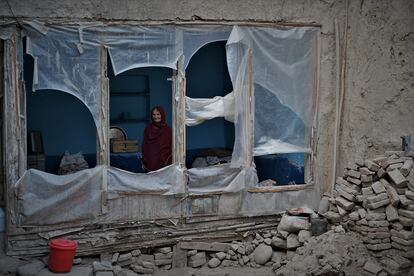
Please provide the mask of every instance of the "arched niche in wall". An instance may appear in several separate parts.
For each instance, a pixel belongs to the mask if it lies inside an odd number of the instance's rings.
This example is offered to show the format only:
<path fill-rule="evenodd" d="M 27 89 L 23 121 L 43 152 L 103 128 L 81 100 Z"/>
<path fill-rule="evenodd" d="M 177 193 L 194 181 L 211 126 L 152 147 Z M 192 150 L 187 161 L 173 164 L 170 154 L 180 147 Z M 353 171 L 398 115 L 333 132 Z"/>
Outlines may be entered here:
<path fill-rule="evenodd" d="M 28 168 L 37 168 L 53 174 L 64 173 L 64 169 L 59 172 L 59 165 L 66 151 L 71 154 L 83 153 L 82 154 L 89 167 L 95 167 L 96 161 L 97 136 L 95 123 L 91 114 L 87 107 L 77 98 L 70 94 L 55 90 L 38 90 L 32 93 L 33 58 L 29 55 L 24 55 L 24 77 L 26 85 L 27 106 L 28 158 Z M 84 169 L 86 164 L 78 164 Z"/>
<path fill-rule="evenodd" d="M 151 123 L 150 110 L 156 106 L 162 106 L 166 113 L 166 123 L 172 128 L 172 83 L 170 79 L 173 73 L 171 68 L 163 67 L 143 67 L 131 69 L 123 72 L 115 76 L 110 63 L 108 63 L 108 71 L 110 98 L 109 103 L 110 123 L 110 127 L 120 128 L 125 134 L 127 142 L 122 147 L 122 142 L 111 142 L 110 165 L 122 169 L 133 172 L 140 173 L 144 172 L 141 161 L 142 141 L 145 127 Z M 121 146 L 115 146 L 116 143 L 121 143 Z"/>
<path fill-rule="evenodd" d="M 226 41 L 217 41 L 206 44 L 202 47 L 192 56 L 186 69 L 186 96 L 194 99 L 201 98 L 212 98 L 216 96 L 224 96 L 233 91 L 233 89 L 227 66 L 226 57 Z M 224 157 L 230 157 L 224 159 L 230 161 L 234 143 L 234 124 L 226 120 L 222 117 L 204 121 L 204 122 L 196 126 L 186 127 L 186 164 L 187 168 L 192 168 L 196 157 L 216 156 L 220 159 Z M 201 164 L 194 164 L 195 167 Z M 222 162 L 226 162 L 223 158 Z"/>

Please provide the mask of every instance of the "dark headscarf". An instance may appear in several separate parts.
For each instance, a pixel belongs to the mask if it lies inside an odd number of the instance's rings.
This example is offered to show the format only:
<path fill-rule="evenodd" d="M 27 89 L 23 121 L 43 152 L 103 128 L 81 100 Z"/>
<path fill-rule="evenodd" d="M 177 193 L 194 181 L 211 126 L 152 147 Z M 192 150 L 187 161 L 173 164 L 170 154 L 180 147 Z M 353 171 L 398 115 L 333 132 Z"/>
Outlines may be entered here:
<path fill-rule="evenodd" d="M 144 132 L 144 136 L 142 144 L 142 163 L 145 168 L 149 171 L 154 171 L 166 166 L 172 163 L 172 130 L 166 123 L 166 118 L 164 109 L 160 106 L 155 106 L 151 111 L 151 117 L 152 123 L 145 128 Z M 161 122 L 157 123 L 153 121 L 152 115 L 155 108 L 159 111 L 161 115 Z"/>

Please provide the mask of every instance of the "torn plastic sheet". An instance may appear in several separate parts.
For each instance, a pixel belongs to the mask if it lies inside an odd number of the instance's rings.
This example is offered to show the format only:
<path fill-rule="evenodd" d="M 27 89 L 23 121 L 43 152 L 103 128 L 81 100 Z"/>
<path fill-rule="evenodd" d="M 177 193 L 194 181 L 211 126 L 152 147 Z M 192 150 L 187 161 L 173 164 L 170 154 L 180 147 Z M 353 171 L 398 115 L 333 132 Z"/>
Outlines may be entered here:
<path fill-rule="evenodd" d="M 244 168 L 231 168 L 229 164 L 222 164 L 213 166 L 201 168 L 193 168 L 186 171 L 189 178 L 188 191 L 191 194 L 202 194 L 216 192 L 237 192 L 247 188 L 252 187 L 258 184 L 258 180 L 256 170 L 253 166 Z"/>
<path fill-rule="evenodd" d="M 234 122 L 234 93 L 232 92 L 223 97 L 217 96 L 211 99 L 207 98 L 194 98 L 186 97 L 186 126 L 195 126 L 200 124 L 206 120 L 212 119 L 218 117 L 223 117 L 230 122 Z"/>
<path fill-rule="evenodd" d="M 55 175 L 33 169 L 27 170 L 17 183 L 13 186 L 17 200 L 17 207 L 19 211 L 19 225 L 47 225 L 73 221 L 92 220 L 103 214 L 102 208 L 103 198 L 114 199 L 130 194 L 149 193 L 156 193 L 162 195 L 174 195 L 184 193 L 186 181 L 183 170 L 177 165 L 172 165 L 147 174 L 132 173 L 111 167 L 99 166 L 91 169 L 87 169 L 68 175 Z"/>
<path fill-rule="evenodd" d="M 252 52 L 253 57 L 252 74 L 254 90 L 254 153 L 267 154 L 291 152 L 293 148 L 306 152 L 310 151 L 308 138 L 313 120 L 312 108 L 313 86 L 313 70 L 315 66 L 313 57 L 315 41 L 320 28 L 308 27 L 281 29 L 258 27 L 241 27 L 235 26 L 227 43 L 227 60 L 229 71 L 233 84 L 238 80 L 247 78 L 246 71 L 241 71 L 242 61 L 247 55 L 248 51 Z"/>
<path fill-rule="evenodd" d="M 262 142 L 261 136 L 301 148 L 309 149 L 309 135 L 312 122 L 312 93 L 313 77 L 312 66 L 313 40 L 319 29 L 308 27 L 281 29 L 260 27 L 214 26 L 177 26 L 171 25 L 149 26 L 113 25 L 95 24 L 43 26 L 35 21 L 24 25 L 28 38 L 27 51 L 34 57 L 35 63 L 33 89 L 51 89 L 68 92 L 82 101 L 91 112 L 97 127 L 99 129 L 99 109 L 97 102 L 99 92 L 99 49 L 103 46 L 108 48 L 113 66 L 116 74 L 132 68 L 147 66 L 161 66 L 175 68 L 178 58 L 183 55 L 183 68 L 188 65 L 190 58 L 199 48 L 208 43 L 227 39 L 227 57 L 229 72 L 233 83 L 236 109 L 234 114 L 236 133 L 234 166 L 239 166 L 246 155 L 246 130 L 243 125 L 243 120 L 250 120 L 245 116 L 246 94 L 248 74 L 246 64 L 247 51 L 252 51 L 253 59 L 253 84 L 255 92 L 254 147 L 256 152 L 279 153 L 279 148 L 270 148 Z M 275 116 L 274 112 L 268 112 L 268 107 L 262 107 L 260 103 L 271 103 L 276 98 L 280 106 L 277 112 L 281 114 L 286 106 L 299 120 L 286 119 L 286 116 Z"/>
<path fill-rule="evenodd" d="M 13 187 L 17 198 L 17 207 L 19 211 L 19 224 L 24 225 L 44 225 L 55 224 L 77 220 L 88 220 L 93 219 L 102 213 L 102 180 L 104 169 L 101 165 L 92 169 L 85 170 L 69 175 L 55 175 L 32 169 L 28 170 L 24 174 Z"/>
<path fill-rule="evenodd" d="M 180 194 L 185 193 L 185 181 L 183 169 L 174 164 L 146 174 L 138 173 L 133 173 L 112 167 L 108 167 L 108 199 L 116 198 L 125 195 L 137 193 L 157 193 L 165 195 Z"/>
<path fill-rule="evenodd" d="M 5 26 L 1 26 L 0 29 L 0 39 L 2 40 L 6 40 L 10 39 L 14 32 L 15 33 L 17 29 L 9 26 L 3 27 Z"/>
<path fill-rule="evenodd" d="M 100 129 L 99 114 L 100 107 L 98 107 L 97 99 L 100 92 L 99 73 L 100 66 L 99 59 L 99 53 L 100 49 L 97 44 L 84 42 L 83 47 L 83 54 L 79 53 L 77 46 L 79 39 L 78 29 L 74 27 L 65 27 L 59 26 L 49 27 L 46 33 L 40 32 L 38 27 L 35 28 L 31 25 L 24 25 L 27 35 L 27 53 L 31 55 L 34 59 L 33 91 L 44 89 L 55 90 L 56 93 L 66 92 L 78 98 L 90 111 L 94 119 L 97 129 Z"/>
<path fill-rule="evenodd" d="M 234 115 L 235 137 L 234 146 L 232 156 L 231 167 L 234 168 L 246 166 L 246 161 L 249 157 L 249 153 L 251 145 L 248 141 L 250 127 L 252 114 L 249 111 L 249 99 L 248 92 L 252 84 L 249 81 L 249 51 L 245 48 L 240 48 L 240 45 L 236 44 L 232 44 L 228 42 L 226 46 L 227 54 L 227 62 L 230 76 L 232 81 L 234 92 Z"/>

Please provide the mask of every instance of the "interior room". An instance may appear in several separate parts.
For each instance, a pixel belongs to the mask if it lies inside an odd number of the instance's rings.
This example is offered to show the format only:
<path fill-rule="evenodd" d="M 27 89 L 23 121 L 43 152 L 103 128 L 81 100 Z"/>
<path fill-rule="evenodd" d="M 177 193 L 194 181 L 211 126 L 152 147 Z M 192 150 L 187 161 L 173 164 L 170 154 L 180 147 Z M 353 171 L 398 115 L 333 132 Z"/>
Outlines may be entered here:
<path fill-rule="evenodd" d="M 148 67 L 131 69 L 115 76 L 110 66 L 108 73 L 110 88 L 110 140 L 111 145 L 110 162 L 111 166 L 132 172 L 139 173 L 144 173 L 141 161 L 142 153 L 142 144 L 145 127 L 151 123 L 150 113 L 152 108 L 156 106 L 160 106 L 165 109 L 166 117 L 166 123 L 172 128 L 172 81 L 171 83 L 172 70 L 164 67 Z"/>
<path fill-rule="evenodd" d="M 227 41 L 220 41 L 206 44 L 201 48 L 192 56 L 186 71 L 186 96 L 192 98 L 212 98 L 216 96 L 224 96 L 233 91 L 231 80 L 227 68 L 225 46 Z M 234 124 L 221 117 L 205 121 L 199 125 L 186 127 L 186 164 L 187 168 L 200 167 L 230 162 L 232 151 L 234 144 Z"/>
<path fill-rule="evenodd" d="M 66 174 L 78 170 L 95 167 L 96 163 L 96 156 L 97 140 L 95 123 L 87 107 L 78 99 L 75 96 L 55 90 L 40 90 L 32 91 L 33 66 L 34 62 L 33 58 L 29 55 L 24 55 L 24 76 L 26 88 L 27 104 L 27 131 L 28 137 L 27 150 L 27 155 L 28 169 L 32 168 L 54 174 Z M 60 166 L 63 158 L 62 167 Z"/>

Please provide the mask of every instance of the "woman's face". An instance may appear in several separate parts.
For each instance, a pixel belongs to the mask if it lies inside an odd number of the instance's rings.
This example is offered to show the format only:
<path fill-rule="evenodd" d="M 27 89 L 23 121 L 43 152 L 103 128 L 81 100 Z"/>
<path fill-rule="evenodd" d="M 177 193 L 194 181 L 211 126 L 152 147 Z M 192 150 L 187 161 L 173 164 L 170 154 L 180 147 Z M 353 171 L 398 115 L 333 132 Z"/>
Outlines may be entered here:
<path fill-rule="evenodd" d="M 160 123 L 162 118 L 161 114 L 158 109 L 154 109 L 152 113 L 152 120 L 156 123 Z"/>

